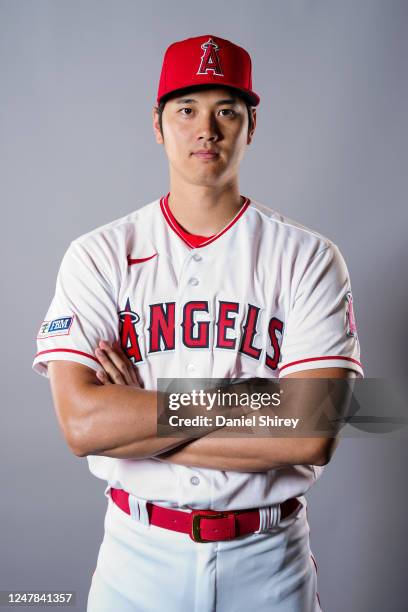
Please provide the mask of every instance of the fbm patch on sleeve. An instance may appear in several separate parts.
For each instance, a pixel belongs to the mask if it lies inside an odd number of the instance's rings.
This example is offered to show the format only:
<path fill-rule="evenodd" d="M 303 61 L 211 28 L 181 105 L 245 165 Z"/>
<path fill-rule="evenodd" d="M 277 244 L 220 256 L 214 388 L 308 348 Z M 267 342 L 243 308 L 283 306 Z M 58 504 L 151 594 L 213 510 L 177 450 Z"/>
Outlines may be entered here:
<path fill-rule="evenodd" d="M 73 323 L 74 315 L 66 316 L 59 317 L 50 321 L 43 321 L 38 332 L 37 339 L 40 339 L 54 336 L 65 335 L 69 335 Z"/>

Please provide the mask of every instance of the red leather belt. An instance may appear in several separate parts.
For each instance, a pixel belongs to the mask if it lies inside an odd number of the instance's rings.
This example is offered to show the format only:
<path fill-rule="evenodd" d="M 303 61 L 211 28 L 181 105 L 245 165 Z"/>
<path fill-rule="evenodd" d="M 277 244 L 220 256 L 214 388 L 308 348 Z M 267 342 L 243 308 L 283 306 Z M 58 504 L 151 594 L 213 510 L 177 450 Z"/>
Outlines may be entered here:
<path fill-rule="evenodd" d="M 149 517 L 150 524 L 174 531 L 188 534 L 194 542 L 210 542 L 228 540 L 258 531 L 260 523 L 259 508 L 235 511 L 194 510 L 190 512 L 184 512 L 179 510 L 157 506 L 147 501 L 146 507 Z M 110 494 L 114 503 L 125 512 L 130 515 L 129 500 L 129 493 L 121 489 L 117 489 L 110 487 Z M 281 520 L 285 518 L 295 511 L 300 504 L 297 498 L 292 498 L 280 504 Z"/>

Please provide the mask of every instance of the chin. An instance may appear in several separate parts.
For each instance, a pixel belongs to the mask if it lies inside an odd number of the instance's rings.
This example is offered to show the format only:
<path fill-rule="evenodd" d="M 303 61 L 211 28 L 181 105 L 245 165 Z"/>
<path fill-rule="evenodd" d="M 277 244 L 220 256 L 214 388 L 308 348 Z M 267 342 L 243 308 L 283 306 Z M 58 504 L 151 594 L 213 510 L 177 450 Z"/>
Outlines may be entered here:
<path fill-rule="evenodd" d="M 212 182 L 216 183 L 220 181 L 225 175 L 225 168 L 218 167 L 214 165 L 208 165 L 199 169 L 195 169 L 191 174 L 197 181 L 201 181 L 206 183 L 208 182 Z"/>
<path fill-rule="evenodd" d="M 208 176 L 196 176 L 191 178 L 190 182 L 198 186 L 213 186 L 215 187 L 220 185 L 224 181 L 222 181 L 220 176 L 210 176 L 206 175 Z"/>
<path fill-rule="evenodd" d="M 186 182 L 199 186 L 218 186 L 225 182 L 226 177 L 225 168 L 216 167 L 215 165 L 211 166 L 209 164 L 204 167 L 204 163 L 202 168 L 192 168 L 185 164 L 184 166 L 180 167 L 179 172 Z"/>

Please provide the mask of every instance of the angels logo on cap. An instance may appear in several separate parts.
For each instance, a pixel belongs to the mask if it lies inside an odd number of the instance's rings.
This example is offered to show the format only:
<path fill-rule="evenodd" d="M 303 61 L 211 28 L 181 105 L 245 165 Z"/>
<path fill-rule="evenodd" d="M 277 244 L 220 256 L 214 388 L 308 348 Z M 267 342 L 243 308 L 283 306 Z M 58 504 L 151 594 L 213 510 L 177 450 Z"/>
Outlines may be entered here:
<path fill-rule="evenodd" d="M 158 104 L 170 94 L 179 90 L 204 86 L 227 87 L 237 90 L 253 106 L 257 106 L 260 100 L 259 96 L 252 90 L 252 65 L 249 53 L 243 48 L 230 41 L 214 35 L 207 34 L 175 42 L 168 47 L 164 55 L 157 96 Z"/>
<path fill-rule="evenodd" d="M 205 74 L 210 71 L 214 74 L 220 76 L 224 76 L 221 68 L 220 59 L 218 53 L 219 47 L 210 37 L 209 40 L 200 46 L 204 50 L 204 54 L 202 55 L 201 62 L 197 74 Z"/>

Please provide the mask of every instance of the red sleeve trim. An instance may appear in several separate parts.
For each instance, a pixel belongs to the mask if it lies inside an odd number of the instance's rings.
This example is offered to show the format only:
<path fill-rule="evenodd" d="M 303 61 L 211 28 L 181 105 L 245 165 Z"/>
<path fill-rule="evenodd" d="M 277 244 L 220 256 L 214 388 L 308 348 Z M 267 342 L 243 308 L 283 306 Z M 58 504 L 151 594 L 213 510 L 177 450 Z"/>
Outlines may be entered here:
<path fill-rule="evenodd" d="M 320 357 L 308 358 L 296 361 L 286 364 L 278 369 L 281 371 L 289 367 L 303 363 L 318 361 L 325 360 L 343 360 L 352 362 L 362 368 L 362 364 L 357 360 L 350 357 L 340 356 L 328 356 L 324 357 Z"/>
<path fill-rule="evenodd" d="M 41 351 L 36 354 L 35 358 L 43 354 L 55 352 L 65 352 L 78 354 L 89 358 L 92 359 L 98 363 L 99 363 L 98 359 L 92 355 L 81 351 L 72 349 L 64 348 L 56 348 L 52 349 Z"/>

